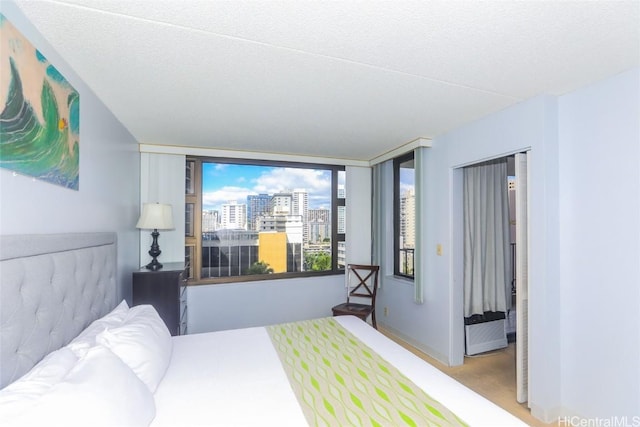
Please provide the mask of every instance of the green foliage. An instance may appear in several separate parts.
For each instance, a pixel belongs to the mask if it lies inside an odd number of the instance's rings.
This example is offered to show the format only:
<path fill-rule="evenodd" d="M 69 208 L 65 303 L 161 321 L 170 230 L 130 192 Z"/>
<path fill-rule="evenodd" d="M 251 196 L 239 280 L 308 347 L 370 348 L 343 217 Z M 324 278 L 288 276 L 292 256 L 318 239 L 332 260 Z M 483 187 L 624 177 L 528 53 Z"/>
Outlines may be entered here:
<path fill-rule="evenodd" d="M 331 255 L 327 253 L 321 252 L 316 253 L 309 253 L 305 254 L 305 265 L 307 271 L 325 271 L 331 269 Z"/>
<path fill-rule="evenodd" d="M 266 263 L 263 261 L 258 261 L 253 264 L 247 269 L 246 274 L 249 275 L 266 274 L 270 274 L 274 272 L 272 268 Z"/>

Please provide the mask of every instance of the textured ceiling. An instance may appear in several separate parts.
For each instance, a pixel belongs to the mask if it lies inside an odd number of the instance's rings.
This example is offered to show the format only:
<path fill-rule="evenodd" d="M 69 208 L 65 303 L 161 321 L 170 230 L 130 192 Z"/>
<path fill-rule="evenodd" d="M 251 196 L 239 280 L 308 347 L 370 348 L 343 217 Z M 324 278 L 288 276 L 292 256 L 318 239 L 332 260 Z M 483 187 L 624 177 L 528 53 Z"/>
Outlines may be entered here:
<path fill-rule="evenodd" d="M 562 94 L 640 64 L 640 1 L 298 1 L 162 1 L 100 0 L 14 1 L 17 5 L 93 91 L 141 143 L 219 148 L 368 160 L 419 137 L 434 137 L 460 125 L 539 94 Z"/>

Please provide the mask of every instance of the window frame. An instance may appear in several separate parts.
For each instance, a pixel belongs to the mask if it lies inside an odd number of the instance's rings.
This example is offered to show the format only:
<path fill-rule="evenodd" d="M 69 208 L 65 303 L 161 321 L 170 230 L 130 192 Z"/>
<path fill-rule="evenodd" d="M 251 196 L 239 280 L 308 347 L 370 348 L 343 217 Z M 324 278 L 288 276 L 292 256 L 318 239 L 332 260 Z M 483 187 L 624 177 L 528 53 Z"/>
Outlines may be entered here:
<path fill-rule="evenodd" d="M 393 255 L 394 259 L 393 263 L 394 269 L 394 275 L 406 279 L 411 280 L 415 280 L 415 247 L 414 250 L 414 255 L 413 270 L 414 274 L 411 275 L 401 272 L 400 265 L 400 254 L 401 216 L 401 204 L 400 183 L 400 165 L 412 159 L 414 163 L 414 172 L 415 170 L 415 154 L 413 150 L 393 159 L 393 222 L 394 226 L 393 233 L 394 246 Z"/>
<path fill-rule="evenodd" d="M 193 285 L 259 281 L 264 280 L 274 280 L 292 278 L 311 277 L 344 274 L 344 268 L 338 265 L 338 243 L 345 241 L 346 233 L 338 233 L 338 206 L 346 206 L 345 198 L 338 198 L 338 175 L 340 171 L 345 171 L 345 166 L 341 165 L 295 162 L 287 161 L 261 160 L 219 157 L 195 156 L 186 156 L 185 165 L 185 189 L 187 188 L 186 181 L 186 168 L 187 162 L 194 161 L 195 177 L 195 194 L 185 194 L 185 214 L 187 203 L 194 203 L 194 236 L 185 236 L 185 256 L 188 247 L 193 247 L 193 254 L 189 268 L 188 284 Z M 202 264 L 202 195 L 203 181 L 202 177 L 203 163 L 219 163 L 273 167 L 309 169 L 319 169 L 331 171 L 331 269 L 322 271 L 309 271 L 278 273 L 201 278 Z"/>

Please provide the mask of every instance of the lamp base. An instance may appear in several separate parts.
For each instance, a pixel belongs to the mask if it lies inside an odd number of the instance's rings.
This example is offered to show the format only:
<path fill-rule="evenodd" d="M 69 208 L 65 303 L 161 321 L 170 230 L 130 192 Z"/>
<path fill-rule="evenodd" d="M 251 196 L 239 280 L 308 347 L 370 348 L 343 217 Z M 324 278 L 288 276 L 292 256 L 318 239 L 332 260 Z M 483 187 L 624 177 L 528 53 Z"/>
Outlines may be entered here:
<path fill-rule="evenodd" d="M 149 253 L 150 256 L 152 256 L 152 261 L 144 267 L 150 270 L 155 271 L 159 270 L 163 267 L 161 263 L 157 261 L 157 258 L 161 253 L 157 240 L 159 235 L 158 229 L 153 229 L 155 230 L 151 233 L 153 240 Z"/>
<path fill-rule="evenodd" d="M 162 269 L 163 265 L 160 262 L 159 263 L 155 257 L 150 263 L 145 266 L 145 268 L 152 271 L 156 271 Z"/>

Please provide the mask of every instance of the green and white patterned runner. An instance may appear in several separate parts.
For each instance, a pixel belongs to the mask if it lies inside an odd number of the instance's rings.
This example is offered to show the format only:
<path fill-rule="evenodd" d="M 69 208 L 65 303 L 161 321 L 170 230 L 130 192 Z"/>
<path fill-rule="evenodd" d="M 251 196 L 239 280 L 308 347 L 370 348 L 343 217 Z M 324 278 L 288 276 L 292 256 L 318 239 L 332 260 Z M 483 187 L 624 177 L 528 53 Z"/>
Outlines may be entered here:
<path fill-rule="evenodd" d="M 307 419 L 311 426 L 462 426 L 467 425 L 445 407 L 428 395 L 389 363 L 369 348 L 332 318 L 289 323 L 271 326 L 267 329 Z"/>

